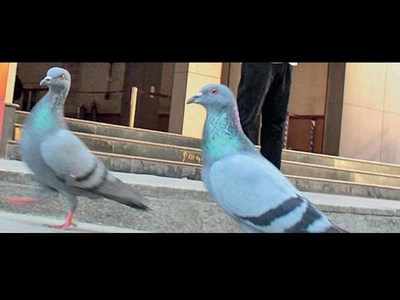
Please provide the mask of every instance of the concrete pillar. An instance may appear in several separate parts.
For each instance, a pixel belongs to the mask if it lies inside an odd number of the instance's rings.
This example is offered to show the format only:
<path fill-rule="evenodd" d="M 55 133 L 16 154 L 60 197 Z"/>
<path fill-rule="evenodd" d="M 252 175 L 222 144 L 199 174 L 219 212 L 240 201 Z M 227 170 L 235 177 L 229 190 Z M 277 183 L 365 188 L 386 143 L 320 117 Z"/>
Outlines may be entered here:
<path fill-rule="evenodd" d="M 180 133 L 185 136 L 199 138 L 201 137 L 206 114 L 205 110 L 200 105 L 186 105 L 186 100 L 191 96 L 195 94 L 205 85 L 211 83 L 220 83 L 221 81 L 222 63 L 177 63 L 175 66 L 171 105 L 171 116 L 169 124 L 169 132 Z"/>
<path fill-rule="evenodd" d="M 14 128 L 15 112 L 19 105 L 13 105 L 13 99 L 14 87 L 16 75 L 17 63 L 0 63 L 0 158 L 4 158 L 6 155 L 6 148 L 8 140 L 12 139 L 13 135 Z"/>
<path fill-rule="evenodd" d="M 330 155 L 338 155 L 339 153 L 340 140 L 343 106 L 343 102 L 345 75 L 346 63 L 329 63 L 328 70 L 328 77 L 326 97 L 325 124 L 324 142 L 323 153 Z"/>
<path fill-rule="evenodd" d="M 174 68 L 172 89 L 171 94 L 171 103 L 169 125 L 169 132 L 178 134 L 182 134 L 184 114 L 185 108 L 186 92 L 188 81 L 188 75 L 189 63 L 176 63 Z"/>

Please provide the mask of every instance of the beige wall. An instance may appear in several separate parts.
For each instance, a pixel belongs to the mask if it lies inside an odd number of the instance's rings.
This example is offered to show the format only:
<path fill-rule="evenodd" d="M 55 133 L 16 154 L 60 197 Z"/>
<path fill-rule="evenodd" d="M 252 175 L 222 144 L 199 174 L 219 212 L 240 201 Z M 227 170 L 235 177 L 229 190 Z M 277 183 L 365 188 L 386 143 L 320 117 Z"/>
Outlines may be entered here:
<path fill-rule="evenodd" d="M 170 127 L 170 132 L 181 133 L 185 136 L 200 138 L 202 135 L 203 127 L 206 115 L 204 108 L 198 105 L 186 105 L 186 100 L 195 94 L 205 85 L 211 83 L 220 83 L 221 81 L 222 63 L 177 63 L 175 67 L 173 89 L 172 94 Z"/>
<path fill-rule="evenodd" d="M 392 163 L 400 163 L 400 64 L 396 63 L 348 63 L 346 67 L 346 73 L 342 125 L 340 147 L 340 155 L 348 157 Z"/>
<path fill-rule="evenodd" d="M 328 73 L 328 63 L 301 63 L 293 68 L 291 92 L 288 109 L 289 113 L 299 115 L 323 115 L 325 111 L 326 92 Z"/>
<path fill-rule="evenodd" d="M 211 83 L 220 83 L 222 67 L 222 63 L 190 63 L 188 71 L 188 83 L 186 91 L 186 99 L 194 95 L 205 85 Z M 203 128 L 204 120 L 205 122 L 206 113 L 205 109 L 199 105 L 185 105 L 184 119 L 183 126 L 183 130 L 182 134 L 185 136 L 195 137 L 199 138 L 202 136 Z"/>

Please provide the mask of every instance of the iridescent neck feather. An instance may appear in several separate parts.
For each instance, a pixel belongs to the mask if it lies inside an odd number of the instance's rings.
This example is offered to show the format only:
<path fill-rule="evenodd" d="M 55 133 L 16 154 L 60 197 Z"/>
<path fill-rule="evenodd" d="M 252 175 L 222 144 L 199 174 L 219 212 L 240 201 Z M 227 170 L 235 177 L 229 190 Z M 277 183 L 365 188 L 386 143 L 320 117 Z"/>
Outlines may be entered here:
<path fill-rule="evenodd" d="M 49 89 L 49 92 L 44 96 L 40 102 L 36 104 L 31 113 L 31 119 L 32 129 L 35 130 L 46 131 L 61 127 L 62 128 L 66 127 L 64 116 L 64 107 L 65 97 L 63 94 L 55 93 Z"/>
<path fill-rule="evenodd" d="M 208 162 L 212 162 L 233 154 L 244 151 L 253 151 L 254 147 L 244 134 L 241 126 L 238 112 L 236 107 L 232 107 L 228 109 L 218 110 L 213 108 L 207 109 L 207 116 L 203 133 L 203 146 L 202 144 L 204 159 Z"/>

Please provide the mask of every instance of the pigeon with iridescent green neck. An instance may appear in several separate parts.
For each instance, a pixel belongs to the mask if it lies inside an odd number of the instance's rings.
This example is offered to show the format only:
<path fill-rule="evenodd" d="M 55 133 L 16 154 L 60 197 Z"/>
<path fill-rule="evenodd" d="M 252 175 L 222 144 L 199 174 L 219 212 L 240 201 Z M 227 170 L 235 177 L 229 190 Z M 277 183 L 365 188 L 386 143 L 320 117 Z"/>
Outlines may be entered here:
<path fill-rule="evenodd" d="M 48 70 L 47 75 L 39 85 L 49 87 L 48 93 L 37 103 L 24 123 L 22 138 L 20 142 L 22 158 L 35 175 L 36 180 L 48 187 L 59 192 L 68 200 L 69 210 L 64 224 L 54 227 L 65 229 L 72 225 L 72 218 L 78 203 L 77 196 L 85 196 L 92 199 L 107 198 L 136 209 L 146 210 L 147 206 L 143 204 L 144 198 L 132 187 L 124 183 L 111 174 L 106 168 L 103 163 L 92 154 L 83 142 L 68 130 L 64 117 L 64 104 L 70 88 L 71 76 L 65 69 L 55 67 Z"/>
<path fill-rule="evenodd" d="M 204 164 L 202 170 L 202 180 L 211 195 L 229 215 L 239 223 L 244 231 L 256 233 L 336 233 L 345 231 L 336 226 L 320 211 L 309 202 L 289 181 L 281 172 L 261 155 L 244 133 L 241 126 L 235 97 L 228 87 L 218 84 L 205 85 L 198 94 L 189 99 L 187 103 L 196 103 L 206 107 L 207 115 L 203 133 L 203 142 L 202 147 Z"/>

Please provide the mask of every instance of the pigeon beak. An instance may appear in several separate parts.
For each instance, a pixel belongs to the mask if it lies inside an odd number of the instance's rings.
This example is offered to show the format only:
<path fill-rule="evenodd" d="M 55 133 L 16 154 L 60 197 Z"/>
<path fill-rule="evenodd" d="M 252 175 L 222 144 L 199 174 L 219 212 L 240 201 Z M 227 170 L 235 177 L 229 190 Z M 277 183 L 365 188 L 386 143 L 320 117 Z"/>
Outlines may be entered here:
<path fill-rule="evenodd" d="M 51 82 L 52 78 L 53 77 L 47 76 L 40 82 L 40 86 L 49 86 L 47 85 Z"/>
<path fill-rule="evenodd" d="M 189 104 L 195 103 L 199 103 L 199 100 L 203 95 L 201 92 L 188 99 L 186 103 Z"/>

